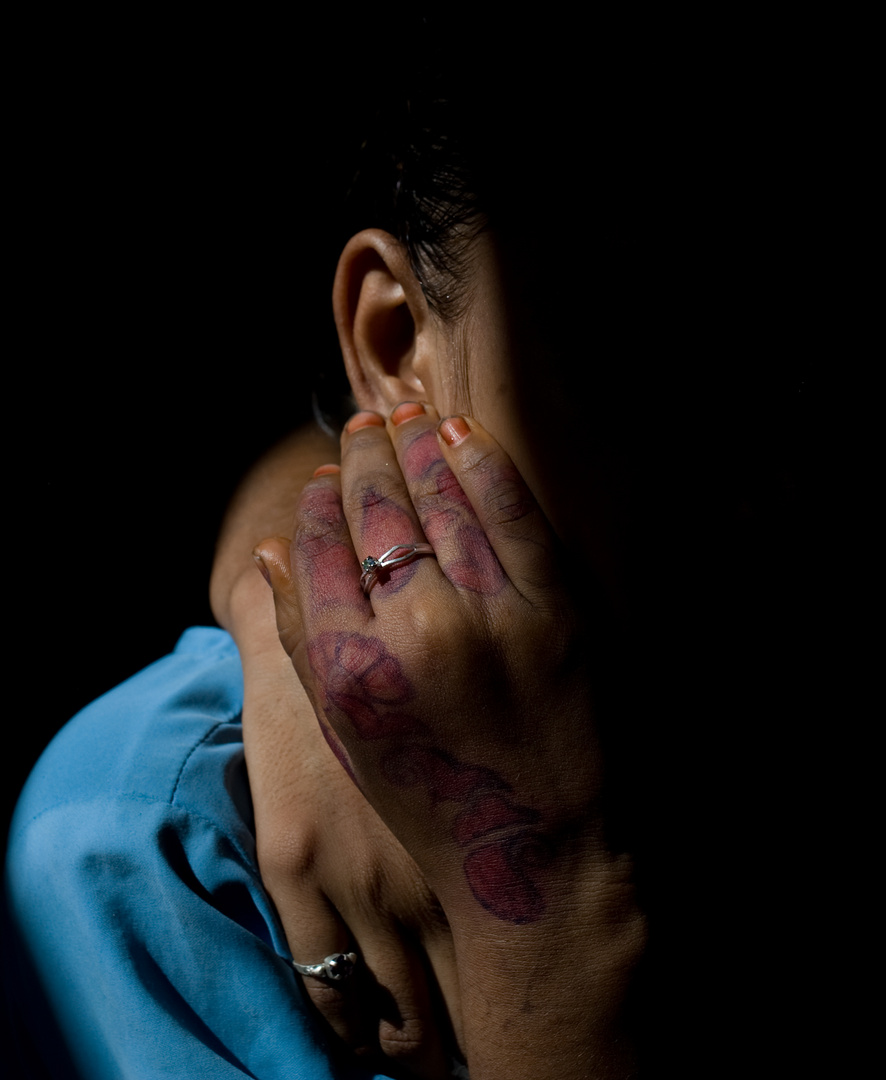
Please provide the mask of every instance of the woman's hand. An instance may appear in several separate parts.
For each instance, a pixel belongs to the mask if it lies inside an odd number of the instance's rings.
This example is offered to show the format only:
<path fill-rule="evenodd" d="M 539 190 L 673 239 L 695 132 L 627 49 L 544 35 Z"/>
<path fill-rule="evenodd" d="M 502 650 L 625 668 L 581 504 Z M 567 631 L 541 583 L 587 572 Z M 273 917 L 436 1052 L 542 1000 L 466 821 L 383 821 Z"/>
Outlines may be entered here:
<path fill-rule="evenodd" d="M 303 963 L 317 963 L 333 952 L 356 950 L 360 960 L 354 976 L 342 983 L 330 983 L 306 976 L 302 981 L 308 996 L 343 1044 L 386 1072 L 405 1067 L 409 1075 L 436 1080 L 450 1075 L 449 1062 L 459 1030 L 458 988 L 451 935 L 439 905 L 416 866 L 339 765 L 322 736 L 315 714 L 277 636 L 272 595 L 255 570 L 250 550 L 263 529 L 288 527 L 294 499 L 318 463 L 337 450 L 319 433 L 305 428 L 275 450 L 248 476 L 231 505 L 220 538 L 211 587 L 213 611 L 238 644 L 244 672 L 243 734 L 256 822 L 258 860 L 264 884 L 273 899 L 294 958 Z"/>
<path fill-rule="evenodd" d="M 353 418 L 343 438 L 341 474 L 334 467 L 313 479 L 300 498 L 293 545 L 267 541 L 260 549 L 274 586 L 281 640 L 313 700 L 326 735 L 343 764 L 427 872 L 443 886 L 449 907 L 466 912 L 477 906 L 497 919 L 518 924 L 542 919 L 553 902 L 551 876 L 571 849 L 598 845 L 599 764 L 587 674 L 578 624 L 560 573 L 556 540 L 530 492 L 503 451 L 476 423 L 456 418 L 440 425 L 430 408 L 408 403 L 395 410 L 388 424 L 371 412 Z M 419 555 L 409 564 L 381 574 L 368 597 L 360 587 L 361 560 L 385 553 L 393 544 L 431 543 L 437 558 Z"/>
<path fill-rule="evenodd" d="M 440 420 L 430 407 L 405 403 L 386 422 L 374 413 L 357 414 L 342 437 L 342 467 L 320 470 L 299 498 L 293 541 L 269 540 L 257 549 L 272 585 L 281 640 L 310 696 L 327 739 L 340 761 L 416 861 L 441 901 L 453 928 L 472 1076 L 528 1075 L 542 1062 L 557 1075 L 583 1075 L 589 1041 L 610 1056 L 615 1076 L 624 1061 L 609 1045 L 631 967 L 643 942 L 642 923 L 634 901 L 629 860 L 612 855 L 605 846 L 600 807 L 601 773 L 582 630 L 561 570 L 556 538 L 516 469 L 490 435 L 471 419 Z M 361 561 L 399 544 L 430 542 L 435 552 L 381 574 L 368 596 L 360 588 Z M 526 1047 L 512 1047 L 516 1024 L 547 1033 Z M 568 1025 L 554 1059 L 549 1045 L 552 1001 L 558 1024 Z M 585 969 L 589 948 L 595 957 L 593 977 Z"/>

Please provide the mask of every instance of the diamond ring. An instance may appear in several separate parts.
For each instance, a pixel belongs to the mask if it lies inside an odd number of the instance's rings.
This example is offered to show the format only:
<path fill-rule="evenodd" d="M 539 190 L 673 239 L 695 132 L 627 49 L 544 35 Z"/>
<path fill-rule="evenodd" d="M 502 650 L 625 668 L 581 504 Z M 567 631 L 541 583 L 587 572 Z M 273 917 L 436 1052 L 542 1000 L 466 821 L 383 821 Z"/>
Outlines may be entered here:
<path fill-rule="evenodd" d="M 364 559 L 361 564 L 362 573 L 360 583 L 364 593 L 368 596 L 379 578 L 379 574 L 394 567 L 411 562 L 416 556 L 426 554 L 433 555 L 434 551 L 430 544 L 424 543 L 396 544 L 378 558 L 371 556 Z"/>

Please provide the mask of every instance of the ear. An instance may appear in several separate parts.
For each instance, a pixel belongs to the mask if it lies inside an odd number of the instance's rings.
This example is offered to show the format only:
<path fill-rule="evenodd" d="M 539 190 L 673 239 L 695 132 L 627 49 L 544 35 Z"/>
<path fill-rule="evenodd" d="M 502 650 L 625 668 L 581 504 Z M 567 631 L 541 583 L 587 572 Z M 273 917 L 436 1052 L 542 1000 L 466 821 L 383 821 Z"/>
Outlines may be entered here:
<path fill-rule="evenodd" d="M 436 339 L 432 331 L 433 317 L 403 245 L 390 234 L 379 229 L 368 229 L 359 233 L 348 242 L 340 258 L 333 289 L 333 306 L 340 343 L 349 380 L 358 405 L 387 415 L 400 402 L 406 400 L 428 400 L 423 376 L 436 350 Z"/>

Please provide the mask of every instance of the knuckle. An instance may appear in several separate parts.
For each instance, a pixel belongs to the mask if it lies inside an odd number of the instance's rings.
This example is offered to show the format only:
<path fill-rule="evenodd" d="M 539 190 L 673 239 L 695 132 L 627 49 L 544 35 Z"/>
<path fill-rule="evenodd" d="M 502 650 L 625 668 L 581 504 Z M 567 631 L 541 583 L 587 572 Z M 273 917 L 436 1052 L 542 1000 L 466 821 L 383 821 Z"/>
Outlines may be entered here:
<path fill-rule="evenodd" d="M 376 468 L 362 473 L 359 486 L 346 489 L 343 493 L 343 501 L 346 513 L 350 516 L 365 513 L 396 500 L 399 492 L 395 479 L 390 472 Z"/>
<path fill-rule="evenodd" d="M 475 458 L 465 463 L 465 471 L 473 474 L 473 482 L 479 511 L 490 526 L 508 526 L 534 517 L 536 505 L 520 475 L 513 465 L 503 465 L 492 450 L 477 454 Z"/>
<path fill-rule="evenodd" d="M 458 518 L 463 517 L 465 509 L 470 508 L 465 495 L 453 473 L 447 468 L 427 477 L 421 477 L 410 486 L 410 494 L 413 504 L 429 538 L 442 536 Z"/>
<path fill-rule="evenodd" d="M 425 658 L 433 655 L 445 642 L 459 639 L 458 628 L 437 595 L 416 595 L 409 610 L 403 614 L 404 645 L 408 642 L 410 661 L 410 667 L 422 669 Z"/>
<path fill-rule="evenodd" d="M 312 560 L 319 559 L 333 549 L 339 546 L 341 542 L 340 531 L 329 529 L 320 532 L 313 523 L 305 525 L 300 524 L 296 531 L 294 542 L 300 553 L 306 558 Z"/>
<path fill-rule="evenodd" d="M 333 985 L 306 976 L 302 981 L 308 1000 L 335 1034 L 355 1056 L 366 1058 L 378 1056 L 378 1048 L 375 1037 L 374 1017 L 371 1011 L 367 1010 L 366 1005 L 353 998 L 353 991 L 341 989 Z"/>
<path fill-rule="evenodd" d="M 305 491 L 299 504 L 295 534 L 293 541 L 298 550 L 305 556 L 312 559 L 320 557 L 333 547 L 341 543 L 344 526 L 342 507 L 337 494 L 329 488 L 318 485 Z"/>
<path fill-rule="evenodd" d="M 458 496 L 461 492 L 461 488 L 452 472 L 447 469 L 433 473 L 429 476 L 421 477 L 413 481 L 410 487 L 410 493 L 416 508 L 424 507 L 431 511 L 441 508 L 451 509 L 453 498 Z"/>
<path fill-rule="evenodd" d="M 263 879 L 269 883 L 307 882 L 315 870 L 317 858 L 317 847 L 311 838 L 296 835 L 280 830 L 267 830 L 257 836 L 257 856 Z"/>
<path fill-rule="evenodd" d="M 425 1051 L 428 1041 L 428 1026 L 420 1016 L 401 1018 L 398 1024 L 382 1019 L 379 1025 L 379 1045 L 382 1052 L 386 1057 L 403 1060 L 416 1057 Z"/>
<path fill-rule="evenodd" d="M 349 883 L 351 906 L 362 916 L 378 921 L 380 912 L 385 910 L 386 879 L 382 867 L 375 862 L 364 858 L 359 860 L 353 868 L 352 879 Z"/>
<path fill-rule="evenodd" d="M 349 882 L 349 899 L 348 910 L 357 913 L 363 920 L 370 920 L 380 928 L 384 927 L 398 934 L 402 925 L 421 922 L 427 912 L 430 921 L 434 918 L 429 910 L 439 903 L 416 865 L 393 837 L 380 840 L 372 854 L 356 861 Z"/>
<path fill-rule="evenodd" d="M 535 505 L 524 486 L 510 477 L 501 475 L 491 479 L 481 495 L 483 512 L 486 520 L 491 527 L 506 527 L 525 522 L 529 522 L 534 518 Z"/>

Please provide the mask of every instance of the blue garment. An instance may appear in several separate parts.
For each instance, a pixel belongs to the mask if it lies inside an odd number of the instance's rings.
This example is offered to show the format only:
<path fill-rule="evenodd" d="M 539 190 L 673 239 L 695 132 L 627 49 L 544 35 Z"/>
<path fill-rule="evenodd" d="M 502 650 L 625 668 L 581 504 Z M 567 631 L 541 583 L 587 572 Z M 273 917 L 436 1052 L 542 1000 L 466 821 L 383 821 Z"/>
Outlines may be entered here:
<path fill-rule="evenodd" d="M 198 627 L 185 633 L 172 653 L 89 706 L 57 735 L 37 764 L 20 799 L 10 832 L 7 884 L 11 918 L 24 961 L 17 993 L 53 1076 L 79 1075 L 84 1080 L 238 1078 L 320 1080 L 343 1074 L 332 1067 L 292 969 L 283 930 L 259 878 L 241 732 L 242 676 L 238 650 L 224 631 Z"/>

